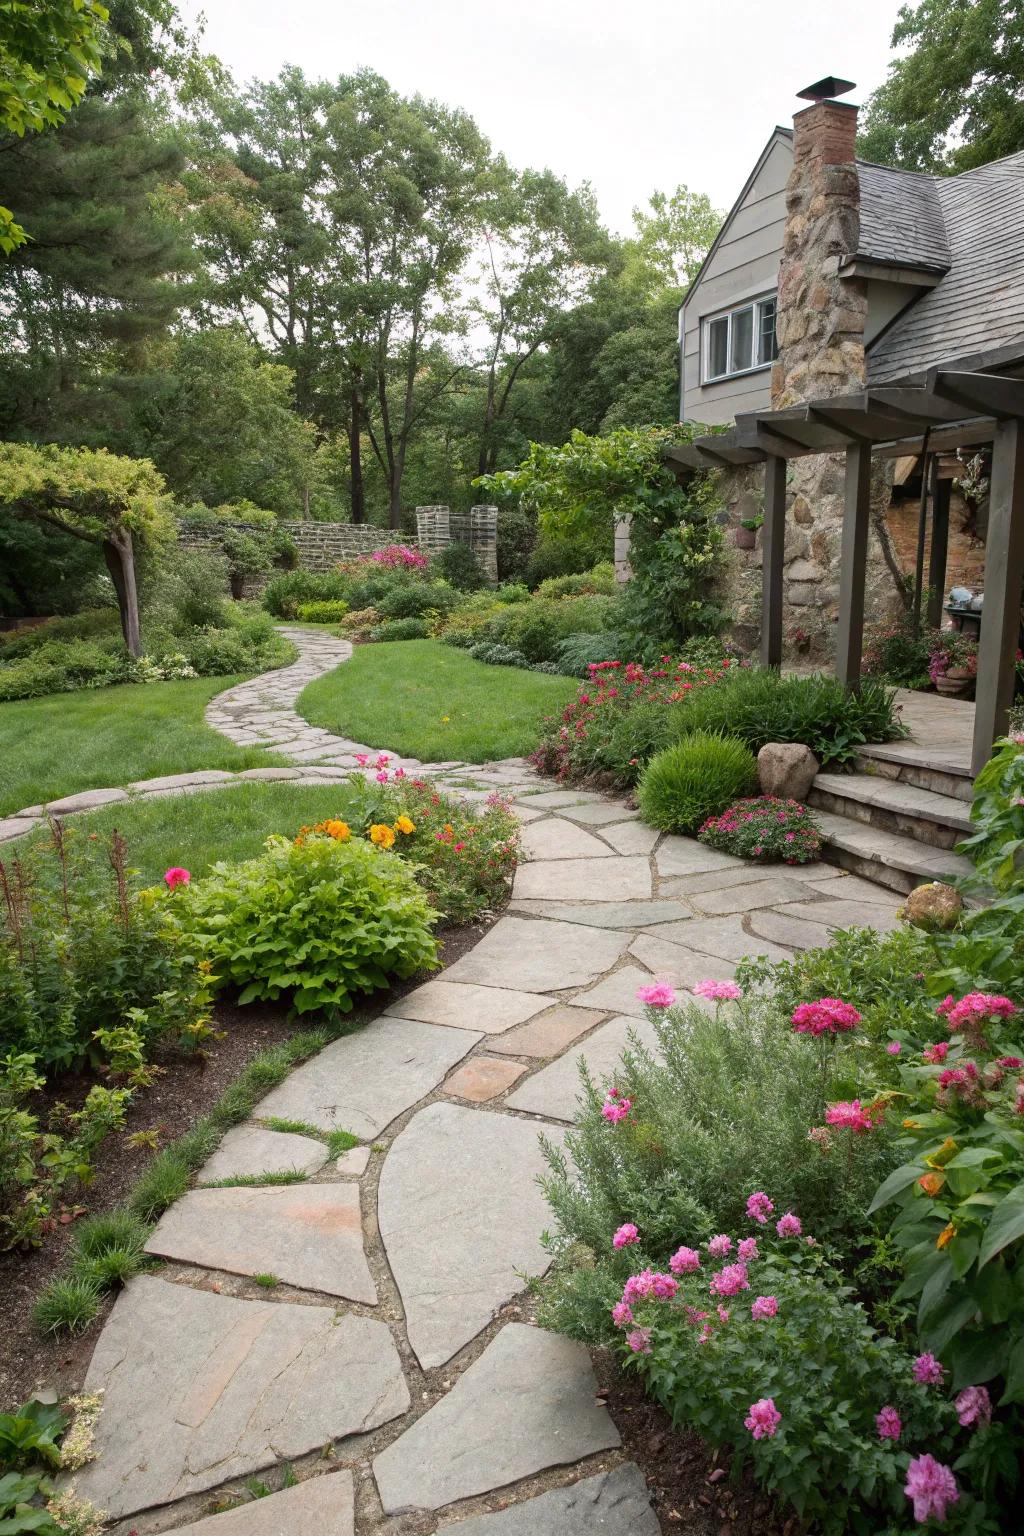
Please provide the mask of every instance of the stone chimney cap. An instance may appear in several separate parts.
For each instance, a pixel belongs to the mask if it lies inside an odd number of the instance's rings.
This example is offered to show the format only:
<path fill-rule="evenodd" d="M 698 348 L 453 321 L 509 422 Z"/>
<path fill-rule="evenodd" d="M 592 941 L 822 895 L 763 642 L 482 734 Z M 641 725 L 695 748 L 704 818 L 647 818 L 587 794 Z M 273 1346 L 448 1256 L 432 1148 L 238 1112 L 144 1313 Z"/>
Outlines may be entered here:
<path fill-rule="evenodd" d="M 855 89 L 855 83 L 836 77 L 826 77 L 802 90 L 797 93 L 799 98 L 817 102 L 844 95 Z"/>

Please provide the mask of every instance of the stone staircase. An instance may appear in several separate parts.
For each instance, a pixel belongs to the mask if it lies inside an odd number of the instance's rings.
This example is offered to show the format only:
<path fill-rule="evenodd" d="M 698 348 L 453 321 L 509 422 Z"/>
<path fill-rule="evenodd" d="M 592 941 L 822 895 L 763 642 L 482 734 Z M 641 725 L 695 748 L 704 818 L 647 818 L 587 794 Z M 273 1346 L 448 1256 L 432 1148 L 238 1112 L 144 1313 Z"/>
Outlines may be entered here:
<path fill-rule="evenodd" d="M 909 754 L 906 742 L 897 746 L 865 746 L 857 756 L 853 774 L 819 772 L 807 800 L 815 809 L 826 840 L 823 857 L 895 891 L 907 892 L 924 881 L 947 880 L 970 871 L 970 861 L 952 851 L 970 830 L 969 807 L 972 794 L 972 776 L 948 758 L 935 766 L 935 755 L 924 748 Z"/>

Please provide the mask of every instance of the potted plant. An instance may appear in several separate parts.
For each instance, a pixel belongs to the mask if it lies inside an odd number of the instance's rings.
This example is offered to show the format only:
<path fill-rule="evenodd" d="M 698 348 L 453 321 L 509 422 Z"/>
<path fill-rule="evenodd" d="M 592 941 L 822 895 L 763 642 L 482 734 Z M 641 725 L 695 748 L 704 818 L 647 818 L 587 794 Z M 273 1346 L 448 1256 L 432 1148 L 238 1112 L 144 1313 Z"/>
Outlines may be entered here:
<path fill-rule="evenodd" d="M 947 696 L 963 696 L 970 690 L 977 671 L 977 641 L 957 631 L 942 631 L 933 645 L 930 653 L 928 673 L 938 693 Z"/>
<path fill-rule="evenodd" d="M 754 550 L 756 543 L 756 533 L 763 523 L 763 516 L 758 515 L 753 517 L 742 519 L 734 531 L 735 543 L 737 547 L 746 550 Z"/>

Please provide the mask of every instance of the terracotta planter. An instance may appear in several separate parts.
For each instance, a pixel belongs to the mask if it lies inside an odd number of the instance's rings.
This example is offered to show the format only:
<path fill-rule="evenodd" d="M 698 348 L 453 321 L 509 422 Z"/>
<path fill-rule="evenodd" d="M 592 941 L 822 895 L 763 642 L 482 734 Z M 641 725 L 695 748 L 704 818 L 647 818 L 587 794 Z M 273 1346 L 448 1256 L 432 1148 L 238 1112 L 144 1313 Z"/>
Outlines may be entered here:
<path fill-rule="evenodd" d="M 936 679 L 935 685 L 938 693 L 948 697 L 960 697 L 965 695 L 970 689 L 974 681 L 974 674 L 964 669 L 949 669 L 947 673 Z"/>
<path fill-rule="evenodd" d="M 753 550 L 756 546 L 756 531 L 741 526 L 737 526 L 734 531 L 734 538 L 736 546 L 741 549 L 748 550 Z"/>

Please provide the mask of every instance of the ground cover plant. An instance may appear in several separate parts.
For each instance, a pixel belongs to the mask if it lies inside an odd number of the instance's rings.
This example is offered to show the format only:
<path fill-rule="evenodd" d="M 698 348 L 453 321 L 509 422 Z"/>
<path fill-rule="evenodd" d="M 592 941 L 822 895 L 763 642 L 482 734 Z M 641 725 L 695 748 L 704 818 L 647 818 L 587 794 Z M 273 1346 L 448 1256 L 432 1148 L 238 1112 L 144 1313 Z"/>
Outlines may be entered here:
<path fill-rule="evenodd" d="M 771 796 L 739 800 L 720 815 L 711 817 L 700 826 L 698 836 L 700 841 L 723 852 L 755 861 L 797 864 L 811 862 L 820 856 L 821 836 L 812 813 L 798 801 Z"/>

